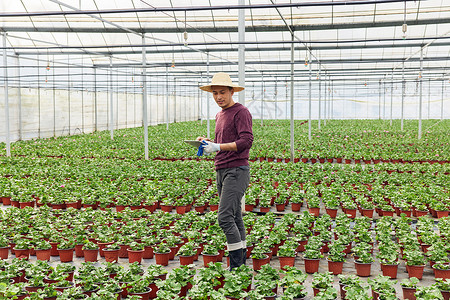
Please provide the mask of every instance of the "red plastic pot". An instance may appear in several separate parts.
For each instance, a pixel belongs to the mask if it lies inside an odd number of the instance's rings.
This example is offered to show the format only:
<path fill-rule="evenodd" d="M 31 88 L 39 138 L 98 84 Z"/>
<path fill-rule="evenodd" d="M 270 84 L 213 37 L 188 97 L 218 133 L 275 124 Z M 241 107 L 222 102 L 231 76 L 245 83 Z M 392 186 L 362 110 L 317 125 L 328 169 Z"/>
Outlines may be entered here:
<path fill-rule="evenodd" d="M 336 209 L 326 208 L 326 214 L 328 214 L 331 218 L 335 219 L 333 218 L 336 218 L 338 209 Z"/>
<path fill-rule="evenodd" d="M 118 262 L 119 254 L 119 250 L 117 249 L 115 250 L 104 250 L 104 257 L 106 262 Z"/>
<path fill-rule="evenodd" d="M 98 249 L 85 249 L 84 252 L 84 256 L 85 262 L 96 262 L 98 259 Z"/>
<path fill-rule="evenodd" d="M 305 268 L 305 272 L 309 274 L 314 274 L 312 273 L 318 272 L 319 267 L 320 259 L 312 259 L 304 258 Z"/>
<path fill-rule="evenodd" d="M 51 256 L 51 249 L 35 249 L 36 257 L 37 260 L 45 261 L 49 261 Z"/>
<path fill-rule="evenodd" d="M 152 259 L 154 255 L 153 248 L 152 246 L 144 246 L 144 252 L 142 258 L 147 259 Z"/>
<path fill-rule="evenodd" d="M 14 248 L 14 253 L 17 259 L 18 258 L 28 260 L 29 258 L 30 253 L 30 249 L 18 249 Z"/>
<path fill-rule="evenodd" d="M 335 275 L 342 274 L 343 266 L 344 262 L 337 262 L 331 261 L 327 259 L 328 263 L 328 268 L 329 272 L 333 273 L 333 275 Z"/>
<path fill-rule="evenodd" d="M 75 256 L 78 257 L 84 257 L 84 253 L 82 249 L 83 245 L 84 244 L 78 244 L 80 245 L 75 245 Z"/>
<path fill-rule="evenodd" d="M 450 279 L 450 270 L 442 270 L 434 268 L 434 266 L 431 268 L 433 268 L 436 280 L 438 278 L 446 279 Z"/>
<path fill-rule="evenodd" d="M 419 279 L 419 280 L 422 279 L 423 275 L 423 272 L 425 265 L 420 265 L 422 266 L 407 266 L 407 269 L 409 278 L 415 277 Z"/>
<path fill-rule="evenodd" d="M 205 267 L 207 267 L 210 262 L 214 262 L 213 263 L 217 262 L 218 256 L 219 256 L 218 252 L 217 254 L 209 255 L 211 254 L 206 254 L 202 253 L 203 261 Z"/>
<path fill-rule="evenodd" d="M 194 262 L 195 255 L 191 255 L 193 256 L 182 256 L 178 257 L 180 258 L 180 265 L 186 265 L 193 264 Z"/>
<path fill-rule="evenodd" d="M 362 216 L 365 216 L 369 218 L 373 218 L 374 209 L 361 209 L 361 212 Z"/>
<path fill-rule="evenodd" d="M 355 266 L 357 275 L 363 277 L 369 277 L 371 273 L 371 267 L 372 263 L 362 263 L 355 260 Z"/>
<path fill-rule="evenodd" d="M 0 250 L 0 259 L 4 259 L 4 260 L 8 259 L 9 253 L 9 249 L 10 247 L 8 246 L 6 247 L 1 247 Z"/>
<path fill-rule="evenodd" d="M 62 262 L 69 262 L 73 261 L 73 258 L 74 248 L 69 248 L 71 249 L 58 249 L 60 260 Z"/>
<path fill-rule="evenodd" d="M 303 203 L 291 203 L 291 209 L 292 211 L 296 211 L 296 212 L 300 211 L 302 204 Z"/>
<path fill-rule="evenodd" d="M 260 259 L 252 258 L 252 260 L 253 270 L 257 271 L 261 269 L 262 265 L 268 264 L 270 261 L 270 259 L 268 255 L 265 256 L 267 257 Z"/>
<path fill-rule="evenodd" d="M 141 263 L 144 250 L 132 250 L 130 247 L 128 250 L 127 248 L 129 261 L 130 264 L 136 262 L 138 262 L 140 265 Z"/>
<path fill-rule="evenodd" d="M 396 279 L 397 277 L 398 268 L 398 264 L 392 264 L 394 265 L 388 264 L 381 264 L 381 268 L 383 275 L 384 276 L 388 276 L 392 279 Z"/>
<path fill-rule="evenodd" d="M 416 300 L 415 294 L 416 290 L 416 288 L 410 288 L 402 287 L 403 294 L 403 298 L 406 300 Z"/>
<path fill-rule="evenodd" d="M 165 253 L 158 253 L 156 252 L 154 253 L 156 264 L 164 266 L 167 266 L 169 262 L 169 252 Z"/>
<path fill-rule="evenodd" d="M 316 208 L 308 208 L 310 214 L 315 216 L 318 217 L 320 213 L 320 208 L 318 207 Z"/>
<path fill-rule="evenodd" d="M 297 257 L 293 256 L 295 257 L 278 257 L 279 259 L 280 267 L 282 270 L 286 270 L 286 267 L 294 267 L 295 263 L 295 258 Z"/>
<path fill-rule="evenodd" d="M 150 299 L 151 289 L 152 288 L 147 288 L 147 291 L 142 293 L 135 293 L 129 292 L 128 295 L 133 296 L 133 295 L 140 296 L 142 300 L 148 300 Z"/>

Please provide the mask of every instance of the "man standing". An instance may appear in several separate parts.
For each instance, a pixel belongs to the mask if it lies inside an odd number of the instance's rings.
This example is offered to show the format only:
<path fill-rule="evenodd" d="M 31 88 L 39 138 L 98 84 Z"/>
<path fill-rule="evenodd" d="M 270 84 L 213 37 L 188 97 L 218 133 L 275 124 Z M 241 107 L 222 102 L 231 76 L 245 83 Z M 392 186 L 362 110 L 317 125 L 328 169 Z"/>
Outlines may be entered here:
<path fill-rule="evenodd" d="M 239 103 L 235 103 L 232 98 L 234 93 L 245 89 L 232 83 L 230 76 L 225 73 L 217 73 L 213 77 L 210 85 L 200 87 L 200 89 L 212 93 L 215 101 L 222 110 L 216 116 L 215 138 L 214 142 L 202 137 L 197 138 L 197 140 L 205 140 L 207 144 L 203 146 L 205 153 L 218 152 L 215 157 L 215 163 L 217 187 L 220 200 L 218 214 L 218 222 L 226 236 L 230 262 L 230 270 L 236 268 L 245 263 L 246 257 L 245 229 L 242 217 L 241 200 L 249 184 L 250 176 L 248 159 L 253 140 L 252 127 L 252 117 L 248 109 Z"/>

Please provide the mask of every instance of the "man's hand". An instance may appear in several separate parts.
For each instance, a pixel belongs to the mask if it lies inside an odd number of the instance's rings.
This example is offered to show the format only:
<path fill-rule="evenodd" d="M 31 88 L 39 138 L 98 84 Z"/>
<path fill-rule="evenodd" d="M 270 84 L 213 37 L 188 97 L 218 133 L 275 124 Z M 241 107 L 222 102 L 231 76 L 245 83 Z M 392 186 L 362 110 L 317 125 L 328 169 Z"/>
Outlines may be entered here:
<path fill-rule="evenodd" d="M 215 143 L 208 141 L 206 141 L 206 145 L 202 145 L 204 152 L 208 154 L 213 152 L 217 152 L 220 151 L 220 144 Z"/>
<path fill-rule="evenodd" d="M 202 140 L 208 141 L 212 141 L 208 138 L 202 137 L 197 137 L 196 140 L 199 141 L 204 141 Z"/>

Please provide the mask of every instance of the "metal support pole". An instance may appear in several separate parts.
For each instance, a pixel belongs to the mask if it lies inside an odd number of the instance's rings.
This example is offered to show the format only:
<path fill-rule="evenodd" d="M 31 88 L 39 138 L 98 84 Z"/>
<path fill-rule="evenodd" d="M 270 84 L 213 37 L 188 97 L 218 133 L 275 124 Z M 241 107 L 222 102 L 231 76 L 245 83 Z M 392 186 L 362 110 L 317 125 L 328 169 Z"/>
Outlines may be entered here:
<path fill-rule="evenodd" d="M 209 118 L 210 110 L 210 104 L 209 106 L 210 101 L 208 97 L 206 102 L 207 106 L 207 138 L 210 138 L 210 116 Z M 207 80 L 209 80 L 209 54 L 207 54 Z"/>
<path fill-rule="evenodd" d="M 53 92 L 52 90 L 53 104 L 53 137 L 56 137 L 56 97 L 55 93 L 56 89 L 55 84 L 55 68 L 53 68 L 52 73 L 53 77 L 52 80 Z M 54 55 L 53 57 L 53 62 L 54 60 Z"/>
<path fill-rule="evenodd" d="M 278 91 L 277 86 L 277 78 L 275 81 L 275 89 L 274 96 L 275 112 L 275 118 L 273 119 L 277 120 L 278 109 L 277 100 L 277 95 Z"/>
<path fill-rule="evenodd" d="M 331 120 L 335 119 L 334 118 L 334 87 L 333 80 L 331 80 L 331 88 L 330 92 L 331 96 L 331 114 L 330 112 Z"/>
<path fill-rule="evenodd" d="M 285 118 L 287 121 L 288 117 L 288 102 L 289 104 L 288 97 L 288 80 L 286 77 L 286 81 L 285 98 L 286 100 L 285 101 L 286 105 L 285 103 Z"/>
<path fill-rule="evenodd" d="M 94 115 L 95 131 L 99 130 L 98 129 L 98 113 L 97 96 L 97 76 L 96 67 L 92 68 L 94 69 Z"/>
<path fill-rule="evenodd" d="M 203 102 L 205 101 L 202 101 L 204 97 L 205 93 L 201 93 L 200 91 L 202 90 L 198 89 L 199 95 L 199 104 L 200 120 L 200 124 L 203 125 Z M 201 82 L 200 86 L 203 86 L 204 81 L 203 80 L 203 74 L 201 74 Z"/>
<path fill-rule="evenodd" d="M 290 88 L 290 158 L 293 163 L 294 159 L 294 61 L 295 63 L 294 56 L 294 43 L 292 43 L 291 46 L 291 66 L 290 83 L 291 81 Z M 291 36 L 293 42 L 294 40 L 294 34 L 292 31 Z"/>
<path fill-rule="evenodd" d="M 241 8 L 238 12 L 238 34 L 240 43 L 238 47 L 238 67 L 239 85 L 245 88 L 245 44 L 244 46 L 245 38 L 245 10 Z M 245 90 L 239 92 L 239 103 L 245 106 Z M 245 0 L 239 0 L 239 5 L 245 5 Z"/>
<path fill-rule="evenodd" d="M 67 66 L 68 90 L 68 125 L 69 123 L 68 130 L 68 134 L 70 137 L 71 119 L 71 104 L 70 102 L 71 98 L 70 91 L 71 93 L 70 84 L 70 64 L 67 65 Z M 70 57 L 68 55 L 68 62 L 70 61 Z"/>
<path fill-rule="evenodd" d="M 324 79 L 325 77 L 324 84 L 324 119 L 324 126 L 326 126 L 327 118 L 327 106 L 327 76 L 325 71 Z"/>
<path fill-rule="evenodd" d="M 82 130 L 81 130 L 84 135 L 84 77 L 83 75 L 84 71 L 84 67 L 83 60 L 82 58 L 81 76 L 81 103 L 82 101 L 81 110 L 81 124 Z"/>
<path fill-rule="evenodd" d="M 421 48 L 420 57 L 420 67 L 419 86 L 419 115 L 418 134 L 418 139 L 421 139 L 422 135 L 422 86 L 423 58 L 423 47 Z"/>
<path fill-rule="evenodd" d="M 144 44 L 145 46 L 145 34 L 143 34 L 142 37 L 142 67 L 143 65 L 142 74 L 142 78 L 143 90 L 142 94 L 143 104 L 143 111 L 144 133 L 144 140 L 145 156 L 145 160 L 148 160 L 148 130 L 147 109 L 147 93 L 146 72 L 146 50 Z"/>
<path fill-rule="evenodd" d="M 177 86 L 176 82 L 176 78 L 174 76 L 173 81 L 174 79 L 173 90 L 174 107 L 174 123 L 176 123 L 177 119 L 177 108 L 176 104 L 177 100 L 176 93 Z M 179 121 L 181 121 L 181 115 L 180 113 L 180 117 Z"/>
<path fill-rule="evenodd" d="M 392 126 L 392 119 L 393 115 L 392 117 L 393 111 L 393 102 L 394 86 L 394 74 L 392 71 L 391 78 L 391 93 L 390 110 L 390 126 Z"/>
<path fill-rule="evenodd" d="M 443 73 L 442 83 L 441 92 L 441 115 L 440 119 L 442 122 L 443 118 L 443 113 L 444 109 L 443 111 L 444 103 L 444 84 L 445 78 Z"/>
<path fill-rule="evenodd" d="M 19 134 L 19 140 L 22 140 L 23 136 L 22 123 L 22 108 L 21 89 L 21 85 L 20 66 L 20 62 L 19 55 L 17 55 L 17 64 L 18 84 L 18 110 Z"/>
<path fill-rule="evenodd" d="M 109 91 L 110 93 L 109 98 L 110 106 L 110 121 L 109 119 L 110 125 L 109 123 L 110 131 L 110 136 L 112 141 L 114 138 L 114 130 L 113 126 L 114 122 L 113 101 L 113 85 L 112 80 L 113 82 L 112 67 L 112 57 L 110 56 L 109 60 L 110 62 L 110 66 L 109 70 L 110 74 L 109 79 Z"/>
<path fill-rule="evenodd" d="M 6 156 L 9 157 L 11 156 L 10 143 L 10 134 L 9 113 L 9 108 L 8 87 L 8 80 L 7 61 L 6 42 L 7 44 L 6 37 L 6 32 L 4 32 L 3 35 L 3 52 L 4 82 L 4 88 L 5 110 L 5 122 L 6 128 L 5 126 L 6 132 Z"/>
<path fill-rule="evenodd" d="M 405 90 L 405 85 L 404 68 L 404 60 L 402 63 L 402 90 L 401 107 L 401 129 L 403 132 L 404 124 L 404 108 Z"/>
<path fill-rule="evenodd" d="M 169 130 L 169 85 L 168 72 L 168 68 L 166 65 L 166 130 Z"/>
<path fill-rule="evenodd" d="M 379 81 L 379 105 L 378 104 L 379 112 L 379 119 L 381 119 L 381 89 L 382 91 L 381 86 L 381 78 Z"/>
<path fill-rule="evenodd" d="M 311 55 L 309 55 L 309 90 L 308 97 L 309 95 L 308 104 L 308 139 L 310 140 L 312 139 L 311 132 L 311 124 L 312 122 L 311 117 L 312 107 L 311 103 L 312 95 L 312 73 L 311 66 L 312 62 L 311 59 Z"/>
<path fill-rule="evenodd" d="M 431 79 L 428 79 L 428 106 L 427 119 L 430 119 L 430 111 L 431 95 Z"/>
<path fill-rule="evenodd" d="M 37 67 L 38 65 L 37 72 L 37 88 L 38 112 L 37 110 L 38 116 L 38 138 L 41 138 L 41 102 L 40 83 L 40 72 L 39 59 L 39 55 L 37 55 Z"/>
<path fill-rule="evenodd" d="M 384 80 L 383 83 L 383 120 L 387 119 L 386 118 L 386 80 Z"/>
<path fill-rule="evenodd" d="M 319 101 L 318 110 L 318 130 L 322 129 L 321 128 L 321 76 L 321 64 L 319 64 L 318 80 L 319 86 L 319 94 L 318 103 Z"/>
<path fill-rule="evenodd" d="M 264 106 L 263 108 L 264 102 L 264 76 L 262 71 L 261 76 L 261 105 L 260 109 L 261 117 L 261 126 L 263 126 L 263 114 Z"/>

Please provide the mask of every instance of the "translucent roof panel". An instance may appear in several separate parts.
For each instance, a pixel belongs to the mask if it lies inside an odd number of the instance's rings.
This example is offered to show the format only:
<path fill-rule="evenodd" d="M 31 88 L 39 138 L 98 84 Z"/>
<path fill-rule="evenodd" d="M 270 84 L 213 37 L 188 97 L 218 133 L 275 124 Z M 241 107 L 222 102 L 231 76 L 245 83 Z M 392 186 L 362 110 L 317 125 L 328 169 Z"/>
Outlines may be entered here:
<path fill-rule="evenodd" d="M 8 32 L 8 54 L 17 54 L 24 59 L 52 60 L 62 64 L 75 62 L 90 67 L 108 68 L 110 56 L 114 66 L 125 71 L 138 68 L 142 65 L 142 33 L 146 36 L 147 63 L 157 72 L 164 71 L 169 66 L 173 72 L 180 71 L 181 76 L 191 73 L 206 73 L 208 56 L 210 72 L 227 70 L 234 74 L 238 68 L 238 10 L 233 8 L 239 4 L 237 0 L 225 3 L 229 9 L 215 9 L 226 5 L 220 0 L 50 0 L 46 1 L 22 0 L 18 1 L 1 1 L 0 9 L 5 14 L 0 17 L 0 30 Z M 246 69 L 249 73 L 268 72 L 282 76 L 288 74 L 290 67 L 291 30 L 294 31 L 296 76 L 307 78 L 309 70 L 304 64 L 306 58 L 311 59 L 314 72 L 321 66 L 321 70 L 335 74 L 350 71 L 356 74 L 360 71 L 374 70 L 372 76 L 382 78 L 394 70 L 399 70 L 403 60 L 407 60 L 408 67 L 417 70 L 420 66 L 419 60 L 421 47 L 425 45 L 423 67 L 430 75 L 447 72 L 450 43 L 450 2 L 439 0 L 417 1 L 399 1 L 387 3 L 353 5 L 347 1 L 337 1 L 319 0 L 312 2 L 300 2 L 298 7 L 280 7 L 276 10 L 270 0 L 246 1 L 245 5 L 267 5 L 263 8 L 254 7 L 245 10 L 245 49 Z M 37 15 L 39 12 L 80 12 L 76 14 Z M 290 1 L 285 0 L 273 2 L 277 5 L 289 5 Z M 19 16 L 8 16 L 7 13 L 23 13 Z M 138 11 L 143 9 L 157 9 L 158 11 Z M 360 80 L 360 76 L 355 75 L 354 80 Z M 403 24 L 406 19 L 406 33 Z"/>

